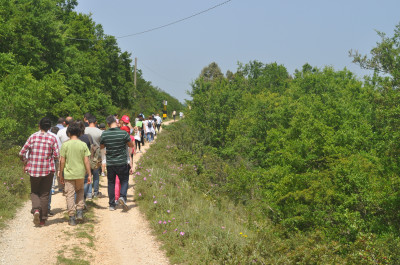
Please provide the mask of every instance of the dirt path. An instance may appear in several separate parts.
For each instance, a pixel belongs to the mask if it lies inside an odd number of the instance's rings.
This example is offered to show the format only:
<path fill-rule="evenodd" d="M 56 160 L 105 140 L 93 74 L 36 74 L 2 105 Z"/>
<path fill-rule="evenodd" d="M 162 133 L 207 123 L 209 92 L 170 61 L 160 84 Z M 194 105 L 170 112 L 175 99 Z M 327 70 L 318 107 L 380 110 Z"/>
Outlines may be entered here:
<path fill-rule="evenodd" d="M 85 251 L 83 259 L 90 260 L 90 264 L 169 264 L 164 252 L 160 250 L 160 244 L 153 235 L 148 223 L 133 200 L 134 190 L 134 184 L 131 176 L 128 192 L 128 201 L 129 211 L 123 213 L 120 207 L 113 211 L 109 211 L 108 207 L 107 184 L 107 177 L 102 177 L 100 184 L 100 191 L 104 196 L 94 200 L 94 223 L 73 227 L 68 226 L 65 216 L 66 205 L 65 198 L 60 192 L 52 196 L 52 211 L 56 214 L 48 219 L 46 226 L 38 228 L 34 226 L 30 212 L 31 202 L 27 201 L 17 213 L 15 218 L 9 222 L 9 226 L 3 230 L 0 236 L 0 264 L 30 265 L 43 264 L 57 264 L 57 260 L 67 249 L 76 246 L 89 245 L 90 247 L 82 247 Z M 94 247 L 90 246 L 86 238 L 76 236 L 79 231 L 92 229 Z M 134 168 L 141 156 L 150 146 L 146 143 L 141 152 L 134 156 Z"/>

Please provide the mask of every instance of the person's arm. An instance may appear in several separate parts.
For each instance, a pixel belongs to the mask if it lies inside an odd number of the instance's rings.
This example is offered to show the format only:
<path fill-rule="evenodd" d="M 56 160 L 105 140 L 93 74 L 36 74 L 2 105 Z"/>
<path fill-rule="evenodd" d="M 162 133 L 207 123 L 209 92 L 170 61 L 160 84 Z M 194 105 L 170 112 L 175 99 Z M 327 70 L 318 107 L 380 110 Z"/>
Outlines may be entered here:
<path fill-rule="evenodd" d="M 89 158 L 90 157 L 86 156 L 84 158 L 85 167 L 88 175 L 87 183 L 90 184 L 91 182 L 92 177 Z"/>
<path fill-rule="evenodd" d="M 128 147 L 134 148 L 134 145 L 131 140 L 126 143 Z"/>
<path fill-rule="evenodd" d="M 61 156 L 60 160 L 59 173 L 61 185 L 62 183 L 63 185 L 65 184 L 64 177 L 63 173 L 65 165 L 65 157 Z"/>

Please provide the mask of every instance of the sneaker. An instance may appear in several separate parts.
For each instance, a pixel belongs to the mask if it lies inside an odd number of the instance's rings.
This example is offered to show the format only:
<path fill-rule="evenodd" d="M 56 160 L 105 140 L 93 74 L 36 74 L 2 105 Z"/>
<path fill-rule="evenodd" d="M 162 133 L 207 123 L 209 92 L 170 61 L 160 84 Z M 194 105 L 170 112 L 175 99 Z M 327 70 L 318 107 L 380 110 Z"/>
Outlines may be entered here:
<path fill-rule="evenodd" d="M 115 210 L 115 206 L 110 206 L 109 209 L 110 211 L 114 211 Z"/>
<path fill-rule="evenodd" d="M 71 216 L 70 215 L 68 224 L 71 226 L 76 226 L 76 221 L 75 216 Z"/>
<path fill-rule="evenodd" d="M 48 215 L 49 217 L 53 217 L 54 215 L 54 213 L 49 210 L 48 211 Z"/>
<path fill-rule="evenodd" d="M 39 210 L 35 210 L 33 216 L 33 223 L 38 226 L 39 224 L 40 226 L 40 214 Z"/>
<path fill-rule="evenodd" d="M 51 189 L 51 194 L 54 195 L 55 194 L 55 190 L 53 189 Z"/>
<path fill-rule="evenodd" d="M 94 198 L 101 197 L 102 195 L 102 193 L 100 192 L 96 192 L 98 193 L 94 193 Z"/>
<path fill-rule="evenodd" d="M 125 198 L 120 197 L 118 201 L 121 206 L 122 206 L 124 211 L 128 211 L 129 208 L 128 207 L 124 199 Z"/>
<path fill-rule="evenodd" d="M 83 211 L 82 210 L 78 210 L 77 213 L 76 220 L 79 221 L 83 221 Z"/>
<path fill-rule="evenodd" d="M 102 177 L 105 177 L 105 173 L 103 171 L 101 174 Z"/>
<path fill-rule="evenodd" d="M 46 220 L 41 220 L 39 226 L 45 226 L 45 224 Z"/>

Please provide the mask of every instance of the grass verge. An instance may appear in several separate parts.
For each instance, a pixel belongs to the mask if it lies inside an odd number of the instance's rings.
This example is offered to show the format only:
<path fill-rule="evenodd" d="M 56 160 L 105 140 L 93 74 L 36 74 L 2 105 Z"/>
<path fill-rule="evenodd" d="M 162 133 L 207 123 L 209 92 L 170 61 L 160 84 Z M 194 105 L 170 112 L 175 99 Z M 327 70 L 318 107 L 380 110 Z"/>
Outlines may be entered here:
<path fill-rule="evenodd" d="M 9 149 L 0 149 L 0 228 L 4 228 L 5 224 L 9 219 L 13 218 L 19 206 L 29 198 L 30 186 L 29 176 L 23 172 L 23 165 L 17 157 L 21 147 L 15 146 Z"/>

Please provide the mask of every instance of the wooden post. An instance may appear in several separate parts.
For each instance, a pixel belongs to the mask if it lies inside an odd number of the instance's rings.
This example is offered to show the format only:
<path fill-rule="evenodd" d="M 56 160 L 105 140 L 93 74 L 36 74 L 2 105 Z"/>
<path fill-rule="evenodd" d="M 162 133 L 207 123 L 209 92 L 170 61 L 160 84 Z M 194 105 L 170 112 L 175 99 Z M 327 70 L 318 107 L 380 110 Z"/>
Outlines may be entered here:
<path fill-rule="evenodd" d="M 137 67 L 137 57 L 135 57 L 135 61 L 134 72 L 134 85 L 136 89 L 136 85 L 137 81 L 136 83 L 137 77 L 136 79 Z"/>

